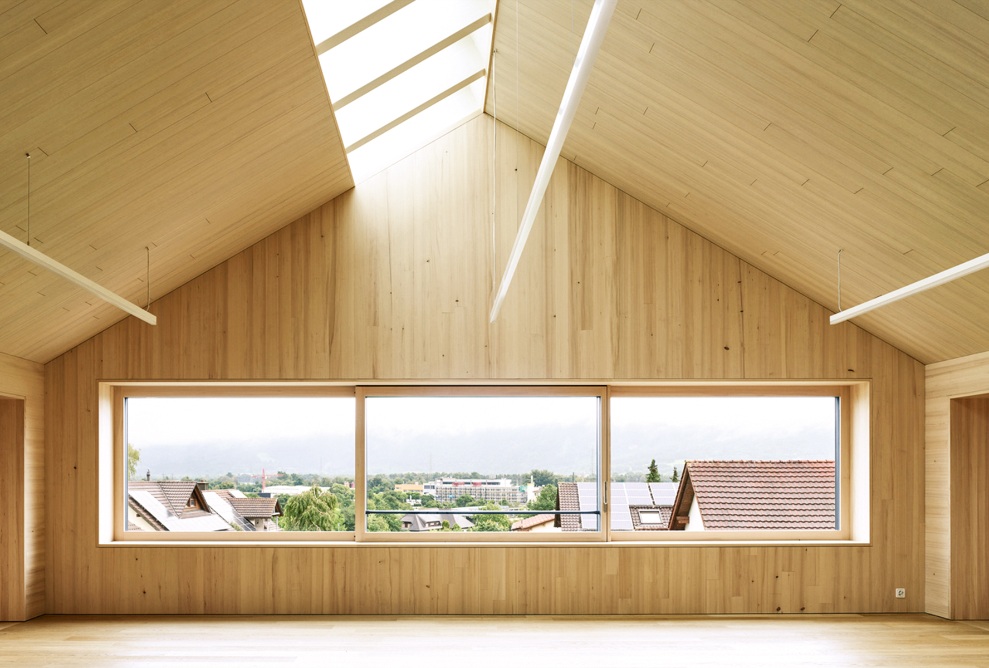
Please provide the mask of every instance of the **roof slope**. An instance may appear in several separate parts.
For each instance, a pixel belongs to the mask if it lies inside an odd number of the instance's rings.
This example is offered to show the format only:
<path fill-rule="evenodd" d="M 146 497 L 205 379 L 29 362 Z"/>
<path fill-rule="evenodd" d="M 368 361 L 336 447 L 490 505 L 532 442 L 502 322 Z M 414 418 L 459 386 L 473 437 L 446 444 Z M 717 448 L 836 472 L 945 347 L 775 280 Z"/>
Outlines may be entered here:
<path fill-rule="evenodd" d="M 619 2 L 561 155 L 829 309 L 846 308 L 989 252 L 989 123 L 989 11 L 984 3 L 910 0 L 856 0 L 703 2 L 678 0 L 667 2 Z M 593 2 L 520 1 L 499 3 L 495 37 L 496 71 L 518 73 L 490 79 L 486 111 L 540 143 L 547 141 Z M 856 319 L 855 323 L 926 363 L 989 350 L 989 309 L 972 306 L 989 303 L 989 269 Z M 837 251 L 842 251 L 842 295 L 838 295 Z"/>
<path fill-rule="evenodd" d="M 835 486 L 835 462 L 830 460 L 791 460 L 787 461 L 688 461 L 685 465 L 685 483 L 691 484 L 706 530 L 758 530 L 762 529 L 821 530 L 834 529 L 836 524 Z"/>
<path fill-rule="evenodd" d="M 0 229 L 25 242 L 29 235 L 31 246 L 141 306 L 152 300 L 182 285 L 354 185 L 300 3 L 245 0 L 198 0 L 188 3 L 105 0 L 94 2 L 33 1 L 6 3 L 0 9 L 0 101 Z M 44 363 L 123 318 L 124 314 L 48 271 L 41 270 L 4 249 L 0 254 L 0 352 Z"/>
<path fill-rule="evenodd" d="M 143 491 L 147 492 L 166 508 L 171 514 L 182 518 L 209 514 L 209 511 L 197 506 L 189 506 L 189 501 L 193 498 L 197 485 L 195 481 L 129 481 L 128 486 L 128 493 Z M 202 505 L 207 505 L 204 498 L 199 500 Z"/>
<path fill-rule="evenodd" d="M 273 497 L 267 498 L 243 498 L 229 497 L 228 502 L 240 515 L 248 519 L 263 518 L 270 518 L 281 514 L 281 509 L 277 498 Z"/>

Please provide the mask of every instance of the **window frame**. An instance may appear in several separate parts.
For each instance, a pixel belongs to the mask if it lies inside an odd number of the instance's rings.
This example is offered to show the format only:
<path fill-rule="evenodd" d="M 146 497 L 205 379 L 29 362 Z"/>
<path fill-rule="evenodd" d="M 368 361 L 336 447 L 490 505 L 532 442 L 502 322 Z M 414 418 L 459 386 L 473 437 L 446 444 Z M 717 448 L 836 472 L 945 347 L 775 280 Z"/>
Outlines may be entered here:
<path fill-rule="evenodd" d="M 114 383 L 109 389 L 101 387 L 102 399 L 112 400 L 112 425 L 110 429 L 112 453 L 112 484 L 107 491 L 101 481 L 101 507 L 109 495 L 113 507 L 112 518 L 104 518 L 101 511 L 101 538 L 109 537 L 114 543 L 161 542 L 172 544 L 179 542 L 201 543 L 212 542 L 241 544 L 247 542 L 274 543 L 320 542 L 333 541 L 339 542 L 354 541 L 355 531 L 258 531 L 246 533 L 238 531 L 210 532 L 162 532 L 130 531 L 126 530 L 127 502 L 125 419 L 126 415 L 125 402 L 127 398 L 156 397 L 204 398 L 225 397 L 355 397 L 354 385 L 323 385 L 276 383 Z M 105 519 L 110 519 L 110 527 L 105 526 Z"/>
<path fill-rule="evenodd" d="M 868 461 L 861 462 L 859 443 L 855 442 L 864 413 L 866 435 L 868 427 L 867 387 L 860 383 L 782 382 L 775 383 L 719 383 L 697 384 L 630 385 L 611 387 L 611 397 L 753 397 L 832 396 L 838 398 L 836 467 L 838 488 L 836 499 L 838 509 L 839 527 L 835 530 L 770 530 L 630 531 L 609 529 L 612 542 L 646 542 L 652 544 L 740 543 L 745 544 L 828 542 L 846 543 L 867 541 L 869 496 L 865 495 L 866 512 L 856 505 L 863 503 L 861 487 L 863 479 L 868 489 Z"/>
<path fill-rule="evenodd" d="M 334 381 L 103 381 L 98 384 L 98 544 L 102 546 L 153 545 L 318 545 L 337 546 L 384 545 L 505 546 L 558 545 L 666 547 L 710 545 L 734 546 L 800 545 L 867 545 L 870 541 L 871 491 L 870 380 L 799 381 L 779 380 L 745 381 L 612 381 L 587 382 L 495 380 L 465 383 Z M 600 528 L 597 532 L 416 533 L 408 532 L 368 532 L 357 518 L 366 517 L 366 457 L 364 401 L 368 396 L 599 396 L 598 441 L 598 488 Z M 144 532 L 126 531 L 126 446 L 124 442 L 124 398 L 132 396 L 213 397 L 217 396 L 278 397 L 346 396 L 355 399 L 355 531 L 336 532 Z M 839 494 L 840 528 L 836 531 L 620 531 L 611 529 L 611 440 L 610 403 L 612 397 L 647 396 L 838 396 L 840 401 Z"/>
<path fill-rule="evenodd" d="M 355 486 L 355 516 L 366 518 L 367 510 L 365 400 L 370 397 L 419 397 L 423 396 L 446 397 L 521 397 L 528 396 L 539 397 L 554 396 L 595 397 L 599 399 L 597 451 L 598 499 L 606 499 L 604 482 L 607 468 L 608 436 L 609 430 L 607 426 L 608 386 L 599 385 L 380 385 L 382 386 L 358 386 L 357 465 L 357 478 L 365 482 Z M 371 532 L 366 530 L 366 522 L 355 523 L 358 543 L 424 543 L 453 542 L 469 544 L 486 543 L 510 544 L 539 543 L 598 543 L 607 541 L 608 503 L 599 502 L 599 527 L 597 531 L 575 532 L 466 532 L 459 533 L 439 532 Z M 540 514 L 538 510 L 530 514 Z"/>

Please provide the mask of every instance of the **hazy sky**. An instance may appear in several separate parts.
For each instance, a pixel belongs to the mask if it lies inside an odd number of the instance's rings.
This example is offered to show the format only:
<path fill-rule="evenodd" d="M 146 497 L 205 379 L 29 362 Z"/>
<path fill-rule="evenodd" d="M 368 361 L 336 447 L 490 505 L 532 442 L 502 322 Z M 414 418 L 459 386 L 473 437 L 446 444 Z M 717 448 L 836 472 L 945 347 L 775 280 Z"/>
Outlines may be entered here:
<path fill-rule="evenodd" d="M 597 399 L 587 397 L 415 398 L 369 398 L 366 407 L 368 473 L 476 471 L 487 474 L 521 472 L 537 468 L 580 474 L 593 472 L 597 465 Z M 354 398 L 251 398 L 133 398 L 128 400 L 128 440 L 141 450 L 140 469 L 151 468 L 153 475 L 212 475 L 279 470 L 353 476 Z M 834 457 L 834 399 L 826 397 L 701 397 L 620 397 L 612 400 L 612 470 L 616 473 L 642 470 L 653 457 L 665 474 L 682 459 L 829 459 Z"/>

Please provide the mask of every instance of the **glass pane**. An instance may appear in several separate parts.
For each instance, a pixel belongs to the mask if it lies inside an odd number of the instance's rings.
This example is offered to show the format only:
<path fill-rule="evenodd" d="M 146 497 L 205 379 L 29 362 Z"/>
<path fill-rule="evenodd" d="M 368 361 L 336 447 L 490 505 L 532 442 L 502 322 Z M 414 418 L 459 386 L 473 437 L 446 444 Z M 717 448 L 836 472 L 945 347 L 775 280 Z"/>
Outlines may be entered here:
<path fill-rule="evenodd" d="M 612 443 L 611 528 L 617 531 L 784 530 L 833 530 L 837 528 L 838 442 L 836 397 L 652 397 L 614 397 L 611 402 Z"/>
<path fill-rule="evenodd" d="M 245 531 L 354 530 L 354 438 L 355 400 L 349 397 L 132 397 L 126 399 L 125 439 L 127 450 L 127 531 Z"/>
<path fill-rule="evenodd" d="M 364 28 L 321 54 L 319 60 L 330 98 L 337 106 L 334 114 L 345 145 L 349 147 L 480 72 L 485 75 L 468 87 L 441 100 L 377 138 L 350 151 L 348 157 L 355 180 L 360 182 L 424 146 L 432 140 L 482 112 L 492 43 L 494 0 L 416 0 L 373 24 L 359 24 Z M 305 0 L 304 5 L 311 32 L 316 44 L 358 22 L 383 6 L 381 1 L 351 3 Z M 416 65 L 346 104 L 346 98 L 399 67 L 417 60 L 425 54 L 431 54 Z"/>
<path fill-rule="evenodd" d="M 600 399 L 596 397 L 408 397 L 369 397 L 365 400 L 368 531 L 535 532 L 598 531 L 598 456 Z"/>

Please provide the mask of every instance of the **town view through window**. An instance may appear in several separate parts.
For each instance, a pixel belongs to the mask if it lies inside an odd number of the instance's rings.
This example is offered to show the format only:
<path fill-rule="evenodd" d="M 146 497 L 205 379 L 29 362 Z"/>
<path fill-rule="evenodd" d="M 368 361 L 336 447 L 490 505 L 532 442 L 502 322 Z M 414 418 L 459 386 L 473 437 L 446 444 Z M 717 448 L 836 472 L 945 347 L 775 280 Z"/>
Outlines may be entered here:
<path fill-rule="evenodd" d="M 422 396 L 412 393 L 364 398 L 365 481 L 355 479 L 356 399 L 352 396 L 127 397 L 126 402 L 126 529 L 133 532 L 316 531 L 415 533 L 538 533 L 599 532 L 601 528 L 601 399 L 597 396 Z M 611 531 L 785 530 L 834 530 L 838 527 L 837 458 L 838 402 L 834 396 L 736 397 L 616 396 L 610 402 L 611 438 L 610 527 Z M 358 514 L 357 494 L 362 494 L 366 512 Z"/>

